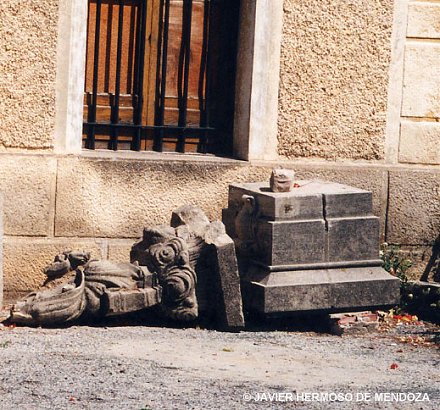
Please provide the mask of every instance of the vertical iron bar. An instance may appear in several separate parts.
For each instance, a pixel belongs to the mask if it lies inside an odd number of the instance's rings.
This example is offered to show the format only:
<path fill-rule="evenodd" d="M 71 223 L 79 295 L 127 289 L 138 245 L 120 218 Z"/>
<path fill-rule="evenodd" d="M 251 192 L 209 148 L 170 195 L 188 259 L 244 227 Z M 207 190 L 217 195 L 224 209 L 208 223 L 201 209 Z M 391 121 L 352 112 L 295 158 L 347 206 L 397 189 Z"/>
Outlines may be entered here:
<path fill-rule="evenodd" d="M 184 0 L 182 36 L 182 40 L 184 51 L 184 62 L 183 85 L 183 90 L 180 94 L 182 98 L 179 98 L 179 112 L 178 127 L 187 127 L 187 111 L 188 99 L 189 77 L 191 42 L 192 14 L 192 0 Z M 178 152 L 185 152 L 185 135 L 183 131 L 179 136 L 177 147 Z M 179 89 L 180 87 L 180 81 L 179 83 Z"/>
<path fill-rule="evenodd" d="M 138 14 L 139 18 L 137 45 L 138 55 L 136 67 L 136 92 L 137 96 L 136 109 L 134 115 L 134 121 L 135 125 L 141 125 L 142 120 L 143 98 L 143 90 L 145 50 L 146 24 L 147 4 L 147 0 L 142 0 L 139 6 Z M 142 131 L 141 127 L 137 127 L 134 140 L 131 149 L 139 151 L 141 147 L 141 137 Z"/>
<path fill-rule="evenodd" d="M 199 98 L 200 120 L 200 127 L 204 128 L 209 126 L 208 101 L 209 96 L 210 78 L 209 72 L 210 70 L 210 56 L 211 52 L 210 47 L 210 35 L 211 23 L 210 19 L 211 13 L 211 0 L 205 0 L 204 5 L 203 39 L 202 56 L 202 60 L 199 84 Z M 207 144 L 208 140 L 207 131 L 204 131 L 198 146 L 198 152 L 203 153 L 207 153 Z"/>
<path fill-rule="evenodd" d="M 112 106 L 111 113 L 111 124 L 119 124 L 119 115 L 120 93 L 121 68 L 122 50 L 123 23 L 123 18 L 124 8 L 123 1 L 119 0 L 118 5 L 119 5 L 118 26 L 117 52 L 116 63 L 115 93 L 114 102 Z M 109 149 L 117 150 L 118 140 L 118 132 L 116 127 L 113 127 L 112 130 L 111 141 L 110 139 Z"/>
<path fill-rule="evenodd" d="M 159 105 L 158 114 L 155 125 L 164 126 L 165 107 L 166 87 L 166 75 L 167 69 L 168 49 L 169 29 L 170 11 L 170 0 L 165 0 L 165 8 L 164 17 L 163 30 L 160 34 L 163 38 L 161 58 L 162 57 L 161 63 L 160 82 Z M 154 150 L 162 152 L 163 148 L 164 129 L 161 127 L 159 134 L 159 138 L 155 140 Z"/>
<path fill-rule="evenodd" d="M 88 121 L 93 124 L 96 123 L 97 97 L 98 79 L 99 57 L 100 30 L 101 16 L 101 10 L 102 0 L 97 0 L 96 7 L 96 15 L 94 47 L 94 62 L 93 77 L 93 97 L 91 106 L 89 108 L 89 117 Z M 95 149 L 95 124 L 89 127 L 87 140 L 86 144 L 87 148 L 91 149 Z"/>

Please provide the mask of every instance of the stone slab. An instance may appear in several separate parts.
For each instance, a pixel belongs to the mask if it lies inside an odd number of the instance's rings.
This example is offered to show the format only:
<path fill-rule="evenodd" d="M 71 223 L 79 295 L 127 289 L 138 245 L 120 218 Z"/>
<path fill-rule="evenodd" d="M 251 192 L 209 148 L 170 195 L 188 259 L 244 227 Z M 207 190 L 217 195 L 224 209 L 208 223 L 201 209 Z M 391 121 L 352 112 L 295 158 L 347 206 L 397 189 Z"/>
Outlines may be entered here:
<path fill-rule="evenodd" d="M 420 122 L 402 121 L 401 125 L 401 129 L 399 149 L 399 162 L 405 163 L 424 164 L 440 164 L 440 150 L 437 143 L 440 141 L 440 124 L 436 122 Z"/>
<path fill-rule="evenodd" d="M 2 309 L 3 303 L 3 196 L 1 192 L 0 193 L 0 310 Z"/>
<path fill-rule="evenodd" d="M 222 221 L 225 226 L 226 232 L 231 238 L 236 238 L 237 234 L 235 228 L 235 219 L 238 213 L 238 208 L 234 208 L 230 207 L 232 208 L 226 208 L 222 209 Z"/>
<path fill-rule="evenodd" d="M 364 216 L 372 214 L 372 193 L 367 191 L 342 186 L 340 189 L 333 192 L 324 192 L 324 209 L 326 218 L 351 217 Z"/>
<path fill-rule="evenodd" d="M 261 260 L 268 265 L 288 265 L 326 262 L 326 257 L 325 250 L 326 241 L 325 220 L 320 220 L 298 221 L 259 221 L 258 226 L 257 242 L 258 242 Z"/>
<path fill-rule="evenodd" d="M 436 118 L 440 118 L 440 79 L 438 75 L 440 71 L 440 43 L 415 43 L 406 45 L 404 68 L 404 76 L 402 110 L 402 116 L 409 117 Z"/>
<path fill-rule="evenodd" d="M 436 3 L 430 3 L 426 2 L 420 3 L 411 2 L 409 5 L 407 32 L 408 37 L 436 39 L 440 38 L 440 4 Z"/>
<path fill-rule="evenodd" d="M 109 241 L 108 246 L 108 259 L 115 262 L 125 262 L 130 261 L 130 252 L 135 240 L 130 239 L 126 240 L 113 240 Z"/>
<path fill-rule="evenodd" d="M 334 217 L 367 215 L 372 213 L 372 195 L 369 191 L 333 182 L 314 180 L 297 180 L 298 187 L 293 189 L 289 192 L 271 192 L 268 182 L 237 184 L 230 185 L 228 206 L 232 208 L 239 208 L 242 195 L 251 195 L 256 198 L 259 217 L 275 220 L 289 219 L 287 220 L 318 219 L 322 218 L 324 214 Z"/>
<path fill-rule="evenodd" d="M 240 284 L 240 279 L 236 255 L 234 242 L 224 231 L 224 227 L 222 227 L 217 232 L 214 225 L 223 225 L 218 221 L 211 224 L 211 230 L 213 235 L 209 231 L 205 237 L 205 241 L 212 246 L 216 268 L 218 285 L 215 290 L 218 294 L 217 324 L 221 329 L 235 331 L 242 329 L 245 325 L 242 304 L 242 300 Z"/>
<path fill-rule="evenodd" d="M 328 262 L 368 260 L 375 260 L 379 259 L 379 217 L 369 216 L 371 217 L 341 218 L 327 218 L 328 234 Z"/>
<path fill-rule="evenodd" d="M 276 193 L 270 192 L 269 182 L 259 182 L 257 183 L 231 184 L 229 188 L 228 207 L 235 209 L 239 209 L 241 205 L 241 199 L 243 195 L 250 195 L 256 197 L 258 216 L 274 220 L 283 219 L 296 220 L 322 218 L 322 194 L 303 189 L 294 189 L 290 192 L 286 193 Z M 298 181 L 299 184 L 304 181 Z"/>
<path fill-rule="evenodd" d="M 51 208 L 54 198 L 56 174 L 56 159 L 39 156 L 12 156 L 0 154 L 0 190 L 4 195 L 5 206 L 4 211 L 4 225 L 5 235 L 30 236 L 46 236 L 52 231 Z"/>
<path fill-rule="evenodd" d="M 373 214 L 381 218 L 381 237 L 384 241 L 387 200 L 388 175 L 386 170 L 361 165 L 351 166 L 350 167 L 344 166 L 331 167 L 326 164 L 301 164 L 295 165 L 296 176 L 300 179 L 317 179 L 335 182 L 348 185 L 353 187 L 357 187 L 367 191 L 371 191 L 373 199 Z"/>
<path fill-rule="evenodd" d="M 196 204 L 202 208 L 210 220 L 218 219 L 227 200 L 227 188 L 230 181 L 239 181 L 269 179 L 271 168 L 246 166 L 240 163 L 196 160 L 181 160 L 163 159 L 141 160 L 114 158 L 115 152 L 109 159 L 98 158 L 59 158 L 55 228 L 55 236 L 74 237 L 137 238 L 141 236 L 143 227 L 169 223 L 171 212 L 183 204 Z"/>
<path fill-rule="evenodd" d="M 327 269 L 319 270 L 307 270 L 292 272 L 278 272 L 265 275 L 257 270 L 250 273 L 243 284 L 245 305 L 247 309 L 254 310 L 264 314 L 284 314 L 288 313 L 320 311 L 331 312 L 363 310 L 397 305 L 400 297 L 400 280 L 392 276 L 378 266 L 370 268 Z"/>
<path fill-rule="evenodd" d="M 415 171 L 411 170 L 390 171 L 389 201 L 388 218 L 388 233 L 386 241 L 392 243 L 411 245 L 427 245 L 434 244 L 440 233 L 440 171 L 435 169 L 428 169 Z"/>

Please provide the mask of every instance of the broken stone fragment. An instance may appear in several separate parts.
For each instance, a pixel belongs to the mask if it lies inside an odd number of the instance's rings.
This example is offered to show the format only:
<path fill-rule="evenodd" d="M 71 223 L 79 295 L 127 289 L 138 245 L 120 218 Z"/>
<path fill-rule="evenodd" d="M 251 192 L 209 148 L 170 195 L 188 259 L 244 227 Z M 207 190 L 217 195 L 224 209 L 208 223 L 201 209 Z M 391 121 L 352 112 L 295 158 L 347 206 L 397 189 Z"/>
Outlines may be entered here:
<path fill-rule="evenodd" d="M 295 172 L 293 170 L 283 169 L 273 169 L 270 179 L 270 188 L 272 192 L 290 192 L 293 188 Z"/>
<path fill-rule="evenodd" d="M 214 267 L 217 275 L 216 279 L 217 285 L 216 290 L 218 302 L 217 313 L 217 321 L 220 328 L 225 330 L 236 331 L 244 328 L 245 323 L 243 314 L 239 272 L 234 242 L 226 233 L 224 224 L 219 221 L 213 221 L 206 233 L 205 238 L 205 242 L 213 247 L 214 260 Z"/>
<path fill-rule="evenodd" d="M 30 293 L 26 297 L 19 301 L 12 307 L 9 320 L 13 323 L 28 325 L 52 325 L 68 323 L 80 317 L 84 311 L 86 306 L 85 289 L 85 277 L 82 269 L 78 269 L 73 283 L 63 284 L 53 289 Z"/>
<path fill-rule="evenodd" d="M 71 271 L 75 270 L 80 266 L 85 265 L 90 259 L 90 253 L 82 251 L 66 251 L 62 253 L 55 256 L 54 261 L 45 268 L 44 271 L 45 274 L 49 279 L 58 278 L 62 276 Z"/>

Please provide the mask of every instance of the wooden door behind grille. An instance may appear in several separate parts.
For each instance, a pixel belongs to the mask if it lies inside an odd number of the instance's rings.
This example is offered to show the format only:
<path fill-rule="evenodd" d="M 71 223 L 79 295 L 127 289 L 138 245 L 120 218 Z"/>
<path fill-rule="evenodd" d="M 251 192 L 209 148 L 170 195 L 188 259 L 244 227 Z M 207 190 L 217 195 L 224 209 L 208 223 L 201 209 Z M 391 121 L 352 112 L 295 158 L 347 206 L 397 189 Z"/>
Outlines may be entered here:
<path fill-rule="evenodd" d="M 232 0 L 89 0 L 89 8 L 84 107 L 84 145 L 88 148 L 152 150 L 164 151 L 229 153 L 231 146 L 237 24 L 238 18 L 238 1 Z"/>

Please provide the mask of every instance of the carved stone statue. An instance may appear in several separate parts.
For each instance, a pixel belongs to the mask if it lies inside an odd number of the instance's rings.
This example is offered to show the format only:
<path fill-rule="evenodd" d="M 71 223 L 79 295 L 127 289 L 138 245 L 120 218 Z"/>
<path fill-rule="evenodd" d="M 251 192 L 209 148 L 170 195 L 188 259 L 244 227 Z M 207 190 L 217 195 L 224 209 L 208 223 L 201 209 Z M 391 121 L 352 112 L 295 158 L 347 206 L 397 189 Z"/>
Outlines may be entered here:
<path fill-rule="evenodd" d="M 271 174 L 270 183 L 270 188 L 272 192 L 290 192 L 293 188 L 295 172 L 293 170 L 278 168 L 280 169 L 273 169 Z"/>
<path fill-rule="evenodd" d="M 200 306 L 197 295 L 201 296 L 203 310 L 216 314 L 220 328 L 236 329 L 244 326 L 241 301 L 239 277 L 233 241 L 225 233 L 224 225 L 218 221 L 211 223 L 203 212 L 197 207 L 188 205 L 180 208 L 173 213 L 170 226 L 146 227 L 142 239 L 133 245 L 130 255 L 130 263 L 117 263 L 106 260 L 100 261 L 91 259 L 89 252 L 67 251 L 55 256 L 54 261 L 44 269 L 47 279 L 43 288 L 28 295 L 13 306 L 9 318 L 11 322 L 28 325 L 57 325 L 71 322 L 81 318 L 96 319 L 137 311 L 156 306 L 164 317 L 179 321 L 189 322 L 198 319 Z M 202 278 L 200 288 L 198 285 L 198 276 Z M 218 300 L 219 295 L 223 298 L 228 300 Z"/>

